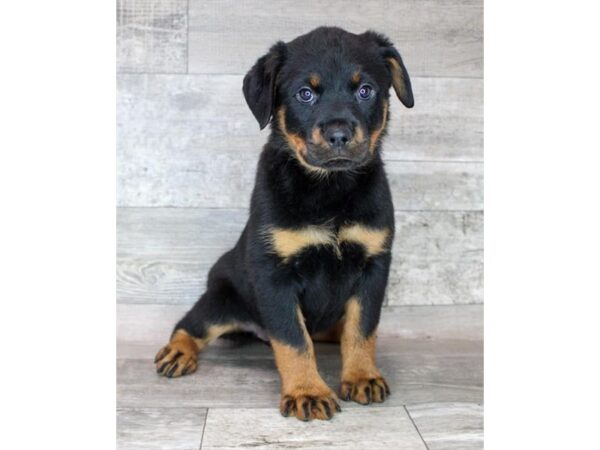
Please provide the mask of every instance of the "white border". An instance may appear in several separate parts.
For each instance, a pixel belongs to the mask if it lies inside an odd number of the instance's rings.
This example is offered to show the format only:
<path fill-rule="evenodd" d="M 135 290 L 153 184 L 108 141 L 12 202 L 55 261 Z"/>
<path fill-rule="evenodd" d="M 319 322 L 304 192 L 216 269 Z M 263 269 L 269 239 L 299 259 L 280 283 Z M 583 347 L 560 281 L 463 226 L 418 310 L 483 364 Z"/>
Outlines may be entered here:
<path fill-rule="evenodd" d="M 3 348 L 0 396 L 5 414 L 2 441 L 5 448 L 113 448 L 115 431 L 115 75 L 115 5 L 111 2 L 33 2 L 7 2 L 0 31 L 3 60 L 1 71 L 0 192 L 2 202 L 0 324 Z M 487 449 L 591 448 L 597 440 L 594 428 L 598 419 L 598 321 L 599 185 L 599 125 L 598 13 L 591 2 L 502 2 L 486 2 L 485 38 L 486 246 L 486 445 Z"/>
<path fill-rule="evenodd" d="M 599 373 L 599 324 L 598 259 L 600 224 L 598 218 L 598 179 L 600 146 L 598 140 L 599 117 L 598 24 L 598 11 L 592 11 L 593 2 L 528 2 L 505 1 L 485 3 L 485 228 L 485 436 L 487 449 L 591 449 L 598 441 L 596 434 Z"/>
<path fill-rule="evenodd" d="M 2 211 L 0 252 L 1 256 L 0 331 L 2 335 L 2 378 L 0 400 L 3 412 L 2 448 L 106 449 L 115 447 L 115 86 L 115 3 L 68 1 L 7 2 L 3 7 L 0 40 L 2 57 L 0 106 L 2 113 L 0 137 L 0 189 Z"/>

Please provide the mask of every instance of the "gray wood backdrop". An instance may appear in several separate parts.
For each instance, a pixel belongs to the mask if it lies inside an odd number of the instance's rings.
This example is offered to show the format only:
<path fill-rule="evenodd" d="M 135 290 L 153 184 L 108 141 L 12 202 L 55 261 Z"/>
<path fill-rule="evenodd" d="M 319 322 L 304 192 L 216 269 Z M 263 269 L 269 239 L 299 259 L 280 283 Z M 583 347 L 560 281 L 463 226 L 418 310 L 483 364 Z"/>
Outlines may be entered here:
<path fill-rule="evenodd" d="M 191 306 L 203 289 L 209 267 L 221 253 L 234 244 L 245 222 L 257 157 L 268 132 L 260 131 L 243 98 L 241 88 L 243 75 L 276 39 L 288 40 L 321 25 L 338 25 L 356 33 L 371 29 L 386 33 L 401 51 L 414 85 L 416 107 L 408 111 L 395 101 L 384 153 L 396 209 L 397 236 L 393 249 L 393 262 L 386 304 L 390 305 L 461 304 L 483 303 L 483 0 L 333 0 L 329 2 L 308 0 L 119 0 L 117 6 L 117 204 L 117 294 L 120 312 L 141 305 Z"/>

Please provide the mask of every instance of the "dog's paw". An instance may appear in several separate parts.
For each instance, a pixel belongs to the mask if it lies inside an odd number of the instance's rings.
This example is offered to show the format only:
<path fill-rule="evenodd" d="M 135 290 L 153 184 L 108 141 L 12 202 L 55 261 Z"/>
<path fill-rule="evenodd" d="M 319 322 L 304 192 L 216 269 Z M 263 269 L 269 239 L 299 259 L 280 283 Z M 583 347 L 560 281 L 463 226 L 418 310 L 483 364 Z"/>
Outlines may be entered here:
<path fill-rule="evenodd" d="M 196 371 L 198 366 L 198 348 L 193 339 L 188 335 L 178 331 L 174 336 L 170 343 L 163 347 L 157 354 L 154 360 L 158 374 L 171 378 L 190 374 Z"/>
<path fill-rule="evenodd" d="M 154 360 L 158 374 L 171 378 L 186 375 L 194 372 L 197 370 L 198 362 L 197 354 L 194 352 L 189 352 L 186 348 L 182 348 L 175 344 L 170 343 L 162 348 L 157 354 Z"/>
<path fill-rule="evenodd" d="M 280 404 L 280 412 L 284 417 L 293 416 L 302 421 L 309 421 L 313 419 L 328 420 L 332 418 L 335 413 L 341 411 L 337 397 L 333 391 L 330 391 L 311 394 L 307 392 L 297 393 L 291 393 L 282 396 Z"/>
<path fill-rule="evenodd" d="M 348 401 L 352 400 L 363 405 L 367 405 L 373 402 L 380 403 L 384 401 L 391 393 L 388 385 L 384 378 L 380 376 L 378 377 L 371 377 L 359 378 L 352 380 L 342 380 L 340 392 L 340 396 L 343 400 Z"/>

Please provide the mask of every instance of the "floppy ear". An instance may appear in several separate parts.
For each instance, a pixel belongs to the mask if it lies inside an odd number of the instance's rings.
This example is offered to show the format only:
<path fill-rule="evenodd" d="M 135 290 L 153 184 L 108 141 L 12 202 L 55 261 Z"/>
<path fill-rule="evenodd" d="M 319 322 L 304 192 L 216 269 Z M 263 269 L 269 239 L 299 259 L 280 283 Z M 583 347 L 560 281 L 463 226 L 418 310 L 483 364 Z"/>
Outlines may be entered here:
<path fill-rule="evenodd" d="M 388 38 L 383 35 L 370 31 L 365 33 L 369 38 L 374 39 L 380 49 L 380 53 L 387 65 L 392 78 L 392 84 L 397 95 L 401 102 L 408 108 L 414 107 L 414 100 L 410 78 L 399 53 Z"/>
<path fill-rule="evenodd" d="M 264 129 L 270 121 L 272 114 L 273 106 L 275 99 L 275 88 L 277 75 L 283 63 L 286 47 L 284 43 L 280 41 L 272 47 L 268 53 L 257 60 L 257 61 L 246 75 L 243 81 L 243 92 L 247 103 L 249 107 L 259 124 L 261 129 Z"/>
<path fill-rule="evenodd" d="M 391 72 L 392 78 L 392 83 L 397 96 L 406 108 L 411 108 L 414 106 L 414 100 L 411 83 L 408 73 L 404 65 L 401 57 L 398 51 L 393 46 L 383 50 L 383 55 Z"/>

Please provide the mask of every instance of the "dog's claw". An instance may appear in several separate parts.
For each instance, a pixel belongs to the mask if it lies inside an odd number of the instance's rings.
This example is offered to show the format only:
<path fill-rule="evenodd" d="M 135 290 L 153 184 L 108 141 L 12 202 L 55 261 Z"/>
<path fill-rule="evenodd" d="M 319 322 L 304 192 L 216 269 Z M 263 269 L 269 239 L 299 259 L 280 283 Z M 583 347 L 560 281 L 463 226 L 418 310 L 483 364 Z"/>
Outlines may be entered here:
<path fill-rule="evenodd" d="M 390 389 L 383 377 L 379 376 L 380 377 L 364 378 L 353 380 L 346 380 L 342 382 L 341 389 L 341 397 L 346 401 L 352 400 L 363 405 L 368 405 L 372 403 L 382 403 L 390 394 Z"/>
<path fill-rule="evenodd" d="M 294 396 L 293 394 L 284 396 L 281 401 L 280 406 L 280 412 L 283 417 L 293 416 L 302 421 L 309 421 L 314 419 L 329 420 L 334 416 L 336 412 L 342 411 L 337 402 L 337 398 L 333 392 L 328 393 L 311 395 L 310 396 L 304 395 Z"/>

